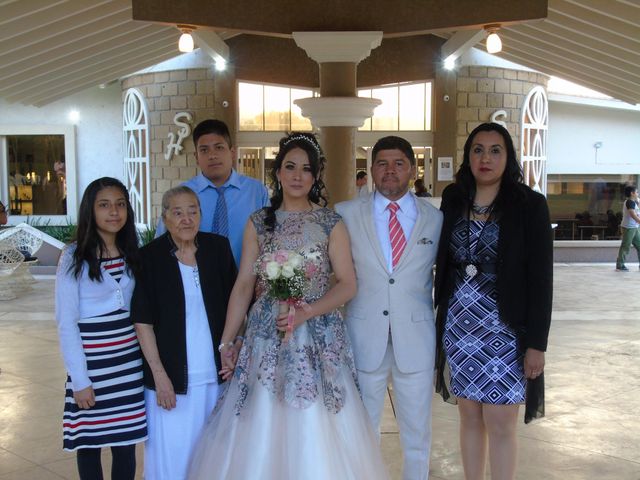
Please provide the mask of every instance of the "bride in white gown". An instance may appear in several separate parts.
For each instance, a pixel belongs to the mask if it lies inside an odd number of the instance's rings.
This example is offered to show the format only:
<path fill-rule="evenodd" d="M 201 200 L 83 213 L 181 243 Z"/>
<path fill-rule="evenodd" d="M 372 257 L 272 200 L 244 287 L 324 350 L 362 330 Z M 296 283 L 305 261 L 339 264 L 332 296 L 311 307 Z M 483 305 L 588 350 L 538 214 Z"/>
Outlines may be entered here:
<path fill-rule="evenodd" d="M 225 328 L 222 339 L 223 375 L 230 377 L 226 389 L 203 432 L 192 460 L 189 479 L 260 480 L 367 480 L 388 479 L 377 441 L 359 394 L 351 349 L 341 314 L 337 309 L 355 294 L 356 285 L 347 231 L 339 216 L 318 203 L 325 203 L 321 178 L 324 160 L 315 137 L 309 134 L 295 133 L 282 139 L 272 174 L 275 188 L 270 207 L 253 214 L 245 229 L 240 271 L 230 299 Z M 304 299 L 309 307 L 296 308 L 293 334 L 288 342 L 283 342 L 280 333 L 287 329 L 287 315 L 279 315 L 278 302 L 269 296 L 264 281 L 255 274 L 255 264 L 263 254 L 279 250 L 295 251 L 314 259 L 317 266 Z M 233 344 L 255 292 L 256 299 L 248 314 L 246 337 L 238 356 Z M 336 281 L 329 282 L 332 270 Z"/>

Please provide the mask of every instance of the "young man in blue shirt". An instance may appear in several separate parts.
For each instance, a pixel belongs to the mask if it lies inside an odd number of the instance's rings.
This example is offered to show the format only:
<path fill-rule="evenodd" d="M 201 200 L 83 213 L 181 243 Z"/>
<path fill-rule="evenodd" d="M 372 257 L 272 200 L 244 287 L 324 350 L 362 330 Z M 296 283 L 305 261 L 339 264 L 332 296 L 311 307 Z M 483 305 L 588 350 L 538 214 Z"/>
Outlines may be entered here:
<path fill-rule="evenodd" d="M 202 214 L 200 231 L 217 233 L 228 237 L 236 263 L 240 263 L 244 227 L 251 213 L 267 205 L 269 201 L 267 189 L 260 181 L 237 173 L 232 167 L 236 152 L 232 144 L 228 126 L 220 120 L 208 119 L 198 124 L 193 131 L 193 140 L 196 150 L 196 159 L 201 172 L 196 176 L 184 183 L 196 193 L 200 201 Z M 157 230 L 157 236 L 165 232 L 165 228 L 160 220 Z"/>

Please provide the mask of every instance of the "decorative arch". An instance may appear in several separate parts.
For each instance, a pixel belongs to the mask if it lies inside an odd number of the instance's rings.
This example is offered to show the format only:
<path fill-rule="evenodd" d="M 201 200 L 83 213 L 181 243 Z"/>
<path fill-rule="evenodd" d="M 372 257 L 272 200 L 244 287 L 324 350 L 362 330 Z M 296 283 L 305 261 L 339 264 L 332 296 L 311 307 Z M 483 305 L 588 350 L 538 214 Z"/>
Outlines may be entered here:
<path fill-rule="evenodd" d="M 146 101 L 140 91 L 134 88 L 130 88 L 126 91 L 123 113 L 123 143 L 125 184 L 129 191 L 130 200 L 135 216 L 137 228 L 148 228 L 151 223 L 151 202 L 149 160 L 148 109 Z"/>
<path fill-rule="evenodd" d="M 525 183 L 534 190 L 546 195 L 547 187 L 547 176 L 546 172 L 547 154 L 548 119 L 548 101 L 545 89 L 541 86 L 536 86 L 530 90 L 523 104 L 521 122 L 521 138 L 520 153 Z"/>

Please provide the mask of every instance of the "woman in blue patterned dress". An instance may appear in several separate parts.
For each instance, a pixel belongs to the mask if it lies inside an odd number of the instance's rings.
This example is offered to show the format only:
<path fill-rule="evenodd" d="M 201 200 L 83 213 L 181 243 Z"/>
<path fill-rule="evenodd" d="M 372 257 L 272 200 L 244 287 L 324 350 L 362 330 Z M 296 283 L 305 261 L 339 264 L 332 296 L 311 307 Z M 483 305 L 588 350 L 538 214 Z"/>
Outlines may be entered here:
<path fill-rule="evenodd" d="M 254 213 L 246 226 L 239 274 L 231 295 L 220 351 L 223 357 L 223 375 L 231 378 L 227 389 L 206 426 L 193 459 L 189 479 L 324 480 L 334 478 L 342 480 L 383 479 L 387 477 L 374 433 L 358 392 L 353 357 L 341 314 L 337 309 L 355 294 L 356 284 L 347 231 L 339 216 L 319 203 L 325 204 L 322 179 L 323 158 L 315 136 L 303 133 L 294 133 L 282 139 L 272 172 L 274 191 L 270 206 Z M 279 314 L 278 301 L 269 296 L 264 281 L 256 275 L 256 264 L 262 255 L 280 250 L 294 251 L 313 261 L 317 268 L 304 296 L 305 306 L 296 308 L 291 338 L 284 342 L 280 334 L 288 329 L 287 314 Z M 245 338 L 236 361 L 235 338 L 249 309 Z M 336 281 L 329 281 L 332 271 Z"/>
<path fill-rule="evenodd" d="M 61 349 L 67 373 L 63 428 L 63 445 L 65 450 L 76 451 L 80 479 L 102 479 L 101 447 L 111 447 L 112 459 L 111 479 L 134 479 L 136 469 L 135 444 L 146 439 L 147 430 L 143 388 L 142 356 L 135 331 L 129 316 L 131 298 L 135 283 L 133 276 L 140 269 L 134 216 L 125 186 L 116 179 L 104 177 L 90 183 L 84 193 L 79 209 L 77 240 L 62 252 L 56 277 L 56 313 Z"/>
<path fill-rule="evenodd" d="M 494 122 L 478 125 L 465 142 L 463 162 L 454 183 L 444 190 L 441 204 L 444 220 L 438 255 L 435 285 L 435 300 L 437 307 L 437 389 L 447 401 L 457 402 L 460 416 L 460 439 L 463 465 L 466 480 L 483 479 L 488 448 L 492 480 L 515 478 L 517 451 L 516 428 L 519 405 L 525 403 L 525 423 L 544 414 L 543 368 L 551 315 L 552 281 L 552 240 L 550 220 L 545 198 L 522 183 L 523 173 L 517 161 L 512 140 L 506 129 Z"/>

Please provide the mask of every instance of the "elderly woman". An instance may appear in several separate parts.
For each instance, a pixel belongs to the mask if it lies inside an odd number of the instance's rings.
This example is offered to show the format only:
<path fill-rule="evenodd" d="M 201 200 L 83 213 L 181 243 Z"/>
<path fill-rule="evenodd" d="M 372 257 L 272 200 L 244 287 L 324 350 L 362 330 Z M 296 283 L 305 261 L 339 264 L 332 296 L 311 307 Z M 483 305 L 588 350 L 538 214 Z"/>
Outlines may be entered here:
<path fill-rule="evenodd" d="M 134 292 L 131 313 L 144 357 L 145 402 L 147 406 L 149 438 L 145 445 L 145 480 L 166 479 L 177 480 L 186 478 L 188 463 L 192 448 L 218 397 L 219 372 L 222 366 L 218 351 L 213 347 L 220 344 L 225 321 L 228 299 L 236 277 L 236 268 L 228 240 L 224 237 L 199 231 L 201 215 L 198 197 L 189 187 L 180 186 L 167 191 L 162 198 L 162 218 L 168 231 L 141 249 L 142 271 Z"/>

